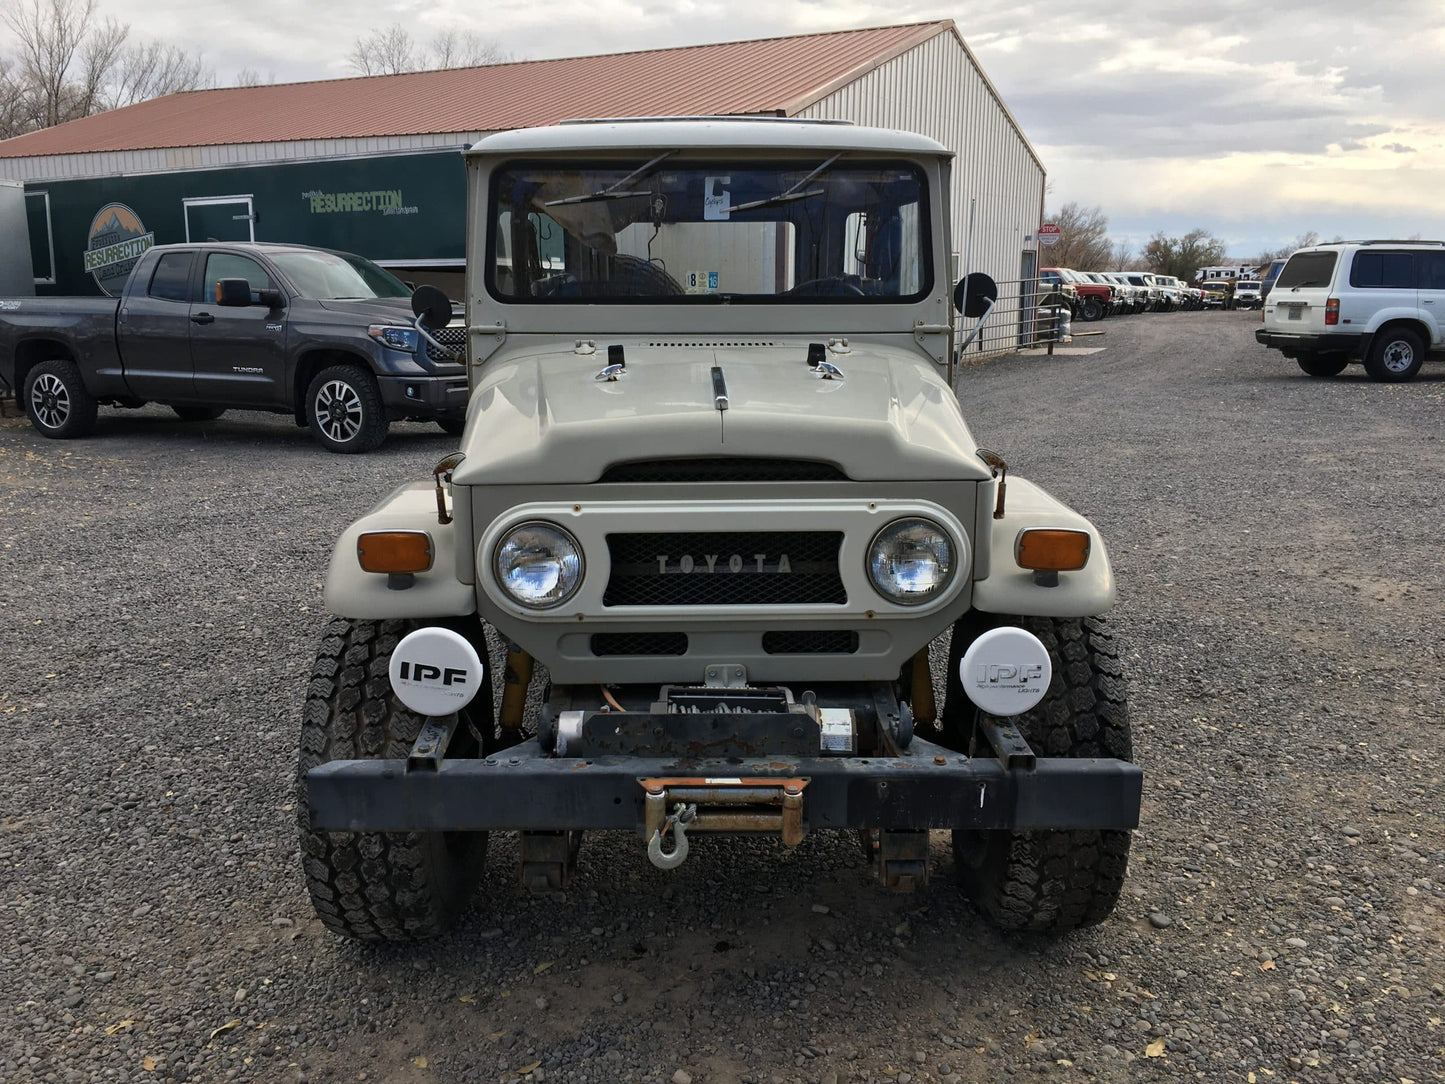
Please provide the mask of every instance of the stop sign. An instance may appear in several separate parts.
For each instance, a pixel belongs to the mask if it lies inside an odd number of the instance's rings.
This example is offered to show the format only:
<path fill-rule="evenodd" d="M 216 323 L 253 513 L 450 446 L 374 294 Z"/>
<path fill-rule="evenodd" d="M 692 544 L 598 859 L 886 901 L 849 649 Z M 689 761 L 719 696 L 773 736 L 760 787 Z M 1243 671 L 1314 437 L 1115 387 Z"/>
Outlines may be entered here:
<path fill-rule="evenodd" d="M 1038 231 L 1038 239 L 1039 243 L 1045 246 L 1051 246 L 1058 242 L 1061 232 L 1059 228 L 1056 224 L 1050 222 L 1042 224 Z"/>

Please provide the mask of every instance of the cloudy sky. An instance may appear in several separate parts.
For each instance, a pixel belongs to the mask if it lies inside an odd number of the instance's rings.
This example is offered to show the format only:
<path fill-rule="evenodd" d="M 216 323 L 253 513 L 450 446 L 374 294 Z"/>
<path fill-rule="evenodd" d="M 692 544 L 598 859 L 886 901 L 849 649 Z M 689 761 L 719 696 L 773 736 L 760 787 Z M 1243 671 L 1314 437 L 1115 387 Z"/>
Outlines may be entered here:
<path fill-rule="evenodd" d="M 519 58 L 537 59 L 952 18 L 1045 162 L 1050 178 L 1049 208 L 1072 201 L 1103 207 L 1115 238 L 1138 248 L 1155 229 L 1177 235 L 1199 225 L 1227 241 L 1231 256 L 1252 257 L 1311 230 L 1323 235 L 1445 238 L 1445 4 L 1438 0 L 1395 0 L 1370 6 L 1355 0 L 1113 0 L 1100 4 L 980 0 L 954 5 L 878 0 L 733 0 L 729 4 L 679 0 L 306 0 L 225 0 L 99 0 L 101 12 L 130 23 L 137 36 L 159 38 L 200 52 L 224 83 L 246 68 L 281 81 L 349 75 L 347 54 L 358 35 L 400 21 L 422 40 L 447 27 L 477 31 Z"/>

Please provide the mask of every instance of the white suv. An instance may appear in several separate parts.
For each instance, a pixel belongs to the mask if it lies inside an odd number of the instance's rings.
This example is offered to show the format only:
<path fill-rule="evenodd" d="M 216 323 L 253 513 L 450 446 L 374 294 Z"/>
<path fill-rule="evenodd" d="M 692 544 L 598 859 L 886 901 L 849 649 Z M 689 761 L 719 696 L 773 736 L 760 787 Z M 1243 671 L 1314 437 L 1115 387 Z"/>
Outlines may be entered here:
<path fill-rule="evenodd" d="M 1362 362 L 1371 380 L 1400 383 L 1415 378 L 1427 352 L 1445 346 L 1445 241 L 1359 241 L 1317 245 L 1294 253 L 1281 271 L 1265 303 L 1262 328 L 1256 331 L 1257 341 L 1295 359 L 1306 374 L 1319 377 L 1336 375 L 1352 362 Z"/>

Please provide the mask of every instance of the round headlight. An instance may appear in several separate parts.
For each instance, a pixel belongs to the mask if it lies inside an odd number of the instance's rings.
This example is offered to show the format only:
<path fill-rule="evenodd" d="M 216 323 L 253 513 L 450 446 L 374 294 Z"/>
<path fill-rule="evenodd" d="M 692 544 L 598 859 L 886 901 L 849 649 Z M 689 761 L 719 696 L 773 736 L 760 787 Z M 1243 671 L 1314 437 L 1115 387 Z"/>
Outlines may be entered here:
<path fill-rule="evenodd" d="M 936 524 L 924 519 L 903 519 L 890 524 L 875 536 L 868 553 L 868 572 L 875 589 L 888 600 L 904 605 L 918 605 L 936 598 L 949 585 L 955 566 L 955 549 L 947 533 Z"/>
<path fill-rule="evenodd" d="M 502 538 L 495 552 L 494 564 L 498 583 L 504 593 L 521 605 L 537 609 L 547 609 L 563 603 L 575 593 L 582 579 L 583 561 L 581 550 L 574 538 L 561 528 L 545 523 L 528 523 L 515 528 Z"/>

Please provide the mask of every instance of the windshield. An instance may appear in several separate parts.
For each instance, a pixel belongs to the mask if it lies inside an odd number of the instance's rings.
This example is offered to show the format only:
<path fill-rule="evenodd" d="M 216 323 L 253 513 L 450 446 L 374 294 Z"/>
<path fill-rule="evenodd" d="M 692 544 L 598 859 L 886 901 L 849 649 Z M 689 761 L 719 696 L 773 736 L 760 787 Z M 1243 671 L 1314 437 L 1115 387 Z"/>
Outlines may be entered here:
<path fill-rule="evenodd" d="M 922 299 L 932 287 L 924 177 L 917 167 L 904 163 L 844 163 L 826 155 L 786 164 L 675 163 L 669 153 L 621 165 L 511 164 L 492 174 L 487 288 L 501 300 L 535 303 L 605 302 L 610 303 L 768 303 L 891 302 Z"/>
<path fill-rule="evenodd" d="M 1256 281 L 1242 281 L 1236 282 L 1236 292 L 1243 291 L 1260 291 L 1260 283 Z"/>
<path fill-rule="evenodd" d="M 412 293 L 402 282 L 372 262 L 356 255 L 335 253 L 321 250 L 301 250 L 297 249 L 269 253 L 271 259 L 283 272 L 302 297 L 320 300 L 389 298 L 408 298 Z"/>

